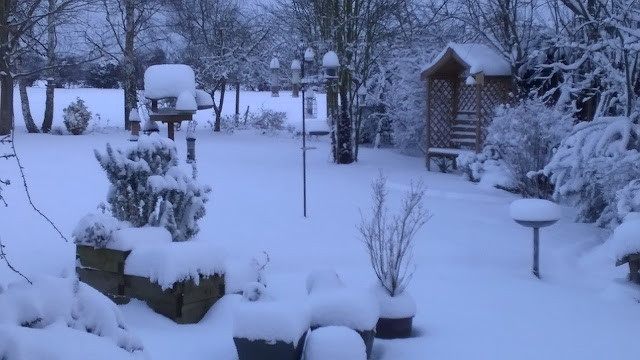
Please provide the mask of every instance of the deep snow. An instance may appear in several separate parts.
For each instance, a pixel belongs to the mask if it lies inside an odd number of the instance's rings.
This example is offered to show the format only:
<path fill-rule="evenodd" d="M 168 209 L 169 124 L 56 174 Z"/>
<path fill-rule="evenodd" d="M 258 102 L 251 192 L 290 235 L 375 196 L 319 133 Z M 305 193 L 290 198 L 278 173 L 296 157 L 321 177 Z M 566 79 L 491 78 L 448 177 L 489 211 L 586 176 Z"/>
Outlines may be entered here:
<path fill-rule="evenodd" d="M 330 160 L 329 141 L 326 137 L 308 139 L 308 145 L 318 149 L 307 152 L 308 219 L 302 216 L 302 196 L 301 139 L 287 134 L 268 136 L 250 131 L 214 134 L 206 124 L 212 118 L 210 110 L 196 113 L 199 124 L 196 145 L 199 180 L 213 188 L 198 240 L 213 242 L 225 250 L 229 264 L 246 264 L 266 251 L 271 259 L 264 272 L 269 291 L 280 299 L 303 302 L 307 297 L 305 281 L 311 270 L 335 268 L 346 286 L 369 288 L 376 281 L 355 226 L 360 220 L 359 208 L 370 207 L 369 184 L 381 168 L 388 177 L 390 205 L 396 206 L 411 180 L 422 179 L 428 187 L 425 205 L 434 215 L 417 235 L 413 259 L 417 267 L 408 289 L 416 301 L 415 336 L 405 340 L 375 340 L 373 359 L 586 359 L 609 359 L 633 356 L 637 353 L 637 320 L 640 316 L 640 290 L 625 281 L 626 269 L 614 267 L 615 259 L 607 245 L 599 246 L 606 235 L 592 225 L 573 223 L 573 209 L 563 208 L 563 217 L 556 225 L 541 230 L 541 281 L 530 274 L 530 230 L 515 223 L 509 216 L 509 204 L 518 197 L 495 189 L 483 189 L 457 175 L 426 172 L 423 159 L 406 157 L 389 150 L 362 148 L 359 162 L 351 165 L 334 165 Z M 129 146 L 128 134 L 117 128 L 102 129 L 83 136 L 26 135 L 18 111 L 15 144 L 21 159 L 33 201 L 68 237 L 80 218 L 105 201 L 108 182 L 93 155 L 93 149 L 102 149 L 108 141 L 115 147 Z M 234 360 L 236 356 L 232 338 L 232 313 L 242 298 L 233 294 L 220 300 L 198 325 L 178 325 L 155 313 L 138 300 L 120 307 L 129 329 L 141 339 L 149 355 L 156 360 L 181 358 Z M 28 276 L 71 274 L 75 264 L 74 245 L 59 238 L 53 230 L 30 208 L 14 161 L 3 161 L 0 175 L 13 181 L 3 192 L 9 206 L 0 208 L 0 236 L 12 263 Z M 80 95 L 93 113 L 100 112 L 103 124 L 121 126 L 122 91 L 114 90 L 77 89 L 56 92 L 55 126 L 62 125 L 61 108 Z M 280 98 L 271 98 L 269 93 L 244 93 L 241 107 L 285 109 L 294 123 L 301 113 L 300 99 L 291 99 L 289 93 L 281 92 Z M 44 89 L 29 89 L 36 119 L 42 116 Z M 185 130 L 175 134 L 180 157 L 186 157 Z M 6 267 L 0 265 L 0 284 L 18 279 Z M 319 122 L 323 122 L 324 99 L 319 95 Z M 234 104 L 226 103 L 228 113 Z"/>

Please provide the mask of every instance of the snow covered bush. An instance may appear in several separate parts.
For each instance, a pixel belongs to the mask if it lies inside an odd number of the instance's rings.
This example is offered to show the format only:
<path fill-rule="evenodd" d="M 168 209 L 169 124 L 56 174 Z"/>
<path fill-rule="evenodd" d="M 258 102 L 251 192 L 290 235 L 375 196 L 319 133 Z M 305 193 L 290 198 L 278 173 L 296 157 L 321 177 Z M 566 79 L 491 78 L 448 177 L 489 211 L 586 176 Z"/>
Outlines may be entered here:
<path fill-rule="evenodd" d="M 358 227 L 361 239 L 365 245 L 369 254 L 371 264 L 378 279 L 391 296 L 399 295 L 403 292 L 412 275 L 410 264 L 414 239 L 417 232 L 431 217 L 430 213 L 424 209 L 422 201 L 425 193 L 424 185 L 420 182 L 416 185 L 412 183 L 409 190 L 403 199 L 400 212 L 390 217 L 388 213 L 387 200 L 386 177 L 381 173 L 372 183 L 372 197 L 373 203 L 370 217 L 362 216 L 361 221 Z"/>
<path fill-rule="evenodd" d="M 507 188 L 512 188 L 526 197 L 547 198 L 551 196 L 552 188 L 547 178 L 536 172 L 543 168 L 550 160 L 554 150 L 571 130 L 573 118 L 553 108 L 548 107 L 538 98 L 524 100 L 514 106 L 505 105 L 497 107 L 495 115 L 487 129 L 488 133 L 486 143 L 490 148 L 490 156 L 483 161 L 482 156 L 475 162 L 481 162 L 481 167 L 474 162 L 466 164 L 466 168 L 481 168 L 484 172 L 483 176 L 493 177 L 495 181 L 502 178 L 501 185 Z M 504 174 L 508 176 L 510 180 L 504 179 Z M 477 176 L 481 171 L 476 171 Z"/>
<path fill-rule="evenodd" d="M 631 206 L 634 200 L 635 186 L 632 181 L 640 178 L 640 125 L 634 123 L 627 117 L 603 117 L 587 123 L 581 123 L 575 126 L 569 136 L 565 138 L 547 166 L 540 172 L 549 177 L 555 187 L 554 198 L 562 199 L 578 207 L 579 211 L 578 220 L 588 222 L 595 222 L 601 226 L 614 225 L 622 213 L 617 214 L 619 207 Z"/>
<path fill-rule="evenodd" d="M 67 129 L 71 134 L 76 135 L 80 135 L 86 131 L 87 127 L 92 115 L 86 106 L 83 100 L 78 97 L 75 102 L 73 102 L 67 107 L 63 109 L 63 113 L 64 123 Z"/>
<path fill-rule="evenodd" d="M 76 244 L 91 245 L 97 248 L 104 248 L 111 239 L 114 232 L 122 228 L 122 222 L 107 214 L 88 214 L 81 219 L 74 230 L 72 236 Z"/>
<path fill-rule="evenodd" d="M 472 152 L 461 154 L 456 158 L 457 165 L 465 174 L 468 180 L 479 183 L 481 185 L 489 187 L 494 187 L 509 191 L 516 191 L 516 185 L 514 179 L 505 162 L 500 156 L 496 148 L 492 146 L 485 146 L 481 153 L 476 154 Z"/>
<path fill-rule="evenodd" d="M 250 115 L 249 122 L 254 128 L 265 131 L 277 131 L 285 129 L 285 122 L 287 117 L 285 112 L 281 112 L 268 109 L 261 109 L 260 113 L 253 113 Z"/>
<path fill-rule="evenodd" d="M 342 326 L 327 326 L 312 331 L 307 339 L 304 351 L 304 360 L 366 360 L 367 357 L 365 344 L 359 334 L 350 328 Z"/>
<path fill-rule="evenodd" d="M 53 358 L 76 359 L 95 358 L 100 359 L 147 358 L 140 340 L 129 332 L 118 307 L 109 299 L 91 287 L 72 278 L 41 277 L 32 279 L 32 284 L 22 281 L 13 283 L 0 293 L 0 359 L 35 359 Z M 105 352 L 101 354 L 95 353 L 98 349 Z M 78 342 L 87 345 L 78 347 Z"/>
<path fill-rule="evenodd" d="M 146 137 L 141 137 L 136 146 L 126 150 L 114 150 L 109 143 L 104 154 L 95 150 L 95 155 L 111 183 L 107 198 L 112 215 L 120 221 L 126 221 L 136 228 L 148 225 L 164 227 L 170 232 L 174 241 L 185 241 L 197 234 L 199 230 L 197 221 L 205 215 L 205 204 L 211 191 L 210 187 L 200 184 L 178 167 L 178 159 L 175 143 L 156 134 Z"/>

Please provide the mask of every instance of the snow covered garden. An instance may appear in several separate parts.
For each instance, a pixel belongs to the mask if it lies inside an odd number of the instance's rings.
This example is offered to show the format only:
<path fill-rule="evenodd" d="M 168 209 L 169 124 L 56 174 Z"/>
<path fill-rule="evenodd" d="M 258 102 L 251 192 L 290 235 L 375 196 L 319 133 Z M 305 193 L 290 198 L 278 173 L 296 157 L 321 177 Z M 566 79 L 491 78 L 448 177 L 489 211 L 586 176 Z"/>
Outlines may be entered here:
<path fill-rule="evenodd" d="M 531 274 L 531 230 L 514 223 L 509 208 L 519 195 L 467 181 L 461 173 L 425 172 L 423 159 L 401 155 L 389 149 L 362 148 L 359 162 L 343 169 L 331 163 L 329 138 L 321 137 L 307 139 L 315 149 L 308 152 L 308 218 L 302 216 L 300 137 L 286 131 L 267 133 L 250 129 L 216 133 L 206 126 L 197 127 L 197 181 L 211 187 L 195 239 L 177 245 L 193 243 L 192 250 L 164 252 L 143 246 L 145 242 L 172 244 L 170 231 L 133 237 L 121 228 L 110 246 L 129 249 L 134 241 L 137 254 L 124 272 L 146 276 L 165 286 L 178 279 L 198 277 L 206 270 L 225 273 L 226 292 L 196 324 L 178 325 L 137 299 L 117 306 L 88 286 L 74 280 L 76 269 L 74 236 L 78 237 L 78 222 L 89 213 L 103 217 L 110 182 L 93 152 L 102 153 L 108 143 L 116 150 L 148 146 L 154 141 L 168 145 L 164 128 L 155 141 L 143 134 L 138 144 L 130 142 L 128 132 L 112 124 L 123 115 L 118 104 L 120 92 L 113 90 L 59 90 L 59 98 L 82 96 L 91 112 L 99 112 L 102 123 L 90 122 L 86 135 L 30 135 L 18 126 L 14 139 L 34 205 L 52 220 L 69 240 L 63 240 L 30 206 L 16 165 L 8 162 L 5 174 L 14 181 L 2 191 L 8 205 L 1 216 L 3 250 L 11 264 L 33 282 L 32 286 L 5 266 L 1 267 L 0 350 L 9 359 L 75 358 L 144 358 L 237 359 L 244 344 L 238 339 L 258 339 L 296 344 L 310 327 L 328 325 L 306 335 L 305 358 L 363 358 L 366 347 L 358 331 L 373 328 L 379 316 L 415 315 L 410 338 L 372 341 L 371 359 L 434 359 L 571 358 L 600 359 L 631 354 L 636 347 L 634 316 L 640 316 L 640 290 L 626 280 L 627 266 L 615 267 L 619 249 L 634 251 L 633 230 L 620 229 L 622 246 L 606 240 L 608 233 L 591 224 L 574 223 L 577 210 L 562 206 L 559 223 L 540 231 L 540 281 Z M 378 307 L 386 303 L 357 224 L 370 224 L 373 201 L 370 185 L 384 171 L 390 213 L 401 209 L 401 199 L 418 180 L 426 186 L 423 202 L 431 217 L 416 233 L 409 271 L 414 274 L 404 290 L 412 299 L 396 299 L 391 306 Z M 282 91 L 278 99 L 264 93 L 242 93 L 247 106 L 288 111 L 289 126 L 298 127 L 299 100 Z M 186 163 L 186 131 L 176 131 L 176 165 L 190 177 L 192 167 Z M 31 98 L 37 100 L 43 89 L 31 88 Z M 199 110 L 197 120 L 211 115 Z M 528 206 L 519 215 L 530 216 Z"/>
<path fill-rule="evenodd" d="M 0 205 L 0 360 L 168 359 L 271 360 L 520 359 L 617 359 L 637 355 L 637 327 L 640 311 L 640 43 L 638 0 L 608 2 L 573 0 L 526 2 L 511 0 L 102 0 L 5 0 L 0 3 Z"/>

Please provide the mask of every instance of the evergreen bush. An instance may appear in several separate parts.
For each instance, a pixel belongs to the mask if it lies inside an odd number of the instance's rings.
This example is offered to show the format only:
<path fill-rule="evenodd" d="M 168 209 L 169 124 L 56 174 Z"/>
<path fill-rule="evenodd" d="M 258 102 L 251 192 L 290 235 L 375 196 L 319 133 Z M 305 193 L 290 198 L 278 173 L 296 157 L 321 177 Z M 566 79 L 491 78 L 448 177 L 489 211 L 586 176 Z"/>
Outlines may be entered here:
<path fill-rule="evenodd" d="M 178 167 L 178 159 L 175 143 L 156 134 L 146 137 L 141 137 L 136 146 L 125 151 L 115 150 L 108 143 L 105 154 L 95 151 L 96 157 L 111 183 L 107 198 L 112 215 L 118 220 L 127 221 L 134 227 L 157 226 L 166 228 L 171 234 L 174 241 L 186 241 L 199 232 L 197 221 L 205 215 L 205 204 L 211 191 L 210 187 L 200 184 Z"/>
<path fill-rule="evenodd" d="M 73 102 L 67 107 L 63 109 L 63 113 L 64 123 L 67 129 L 71 134 L 76 135 L 80 135 L 84 133 L 87 128 L 92 115 L 86 106 L 84 101 L 78 97 L 75 102 Z"/>

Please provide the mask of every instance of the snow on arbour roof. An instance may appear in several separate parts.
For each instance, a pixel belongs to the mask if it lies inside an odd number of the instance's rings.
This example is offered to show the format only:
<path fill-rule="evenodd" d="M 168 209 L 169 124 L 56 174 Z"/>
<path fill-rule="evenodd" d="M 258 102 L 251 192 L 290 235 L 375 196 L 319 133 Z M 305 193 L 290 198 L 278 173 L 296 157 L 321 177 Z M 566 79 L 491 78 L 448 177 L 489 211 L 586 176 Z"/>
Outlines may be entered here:
<path fill-rule="evenodd" d="M 166 98 L 177 98 L 183 92 L 189 92 L 195 99 L 196 91 L 195 74 L 190 66 L 181 64 L 162 64 L 148 67 L 144 75 L 144 85 L 145 97 L 154 100 Z"/>
<path fill-rule="evenodd" d="M 625 221 L 615 229 L 612 238 L 608 241 L 608 245 L 611 246 L 615 259 L 620 260 L 624 257 L 630 254 L 640 253 L 640 219 L 632 217 Z"/>
<path fill-rule="evenodd" d="M 556 221 L 560 219 L 561 215 L 561 211 L 559 206 L 551 201 L 540 199 L 521 199 L 519 200 L 513 201 L 510 207 L 510 214 L 513 220 L 528 221 Z"/>
<path fill-rule="evenodd" d="M 439 63 L 448 53 L 453 52 L 464 64 L 468 69 L 470 74 L 484 73 L 487 76 L 511 76 L 511 66 L 502 56 L 485 45 L 472 43 L 472 44 L 449 43 L 443 51 L 435 57 L 433 61 L 423 69 L 423 73 L 440 64 Z"/>

